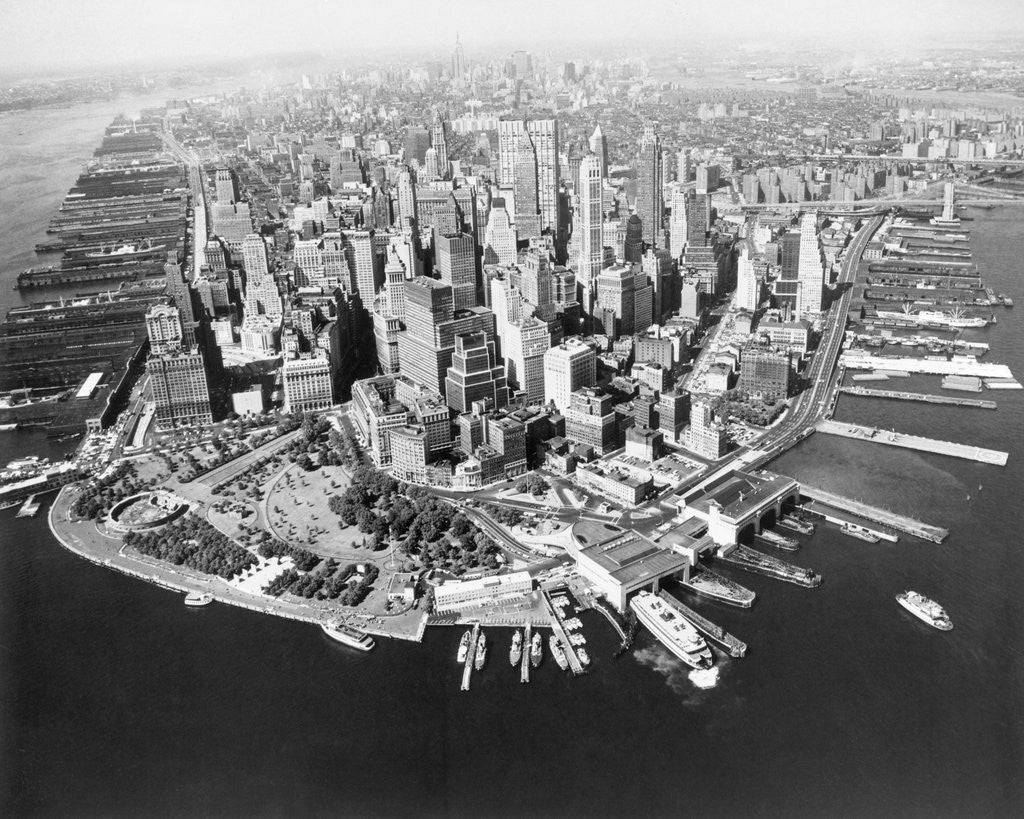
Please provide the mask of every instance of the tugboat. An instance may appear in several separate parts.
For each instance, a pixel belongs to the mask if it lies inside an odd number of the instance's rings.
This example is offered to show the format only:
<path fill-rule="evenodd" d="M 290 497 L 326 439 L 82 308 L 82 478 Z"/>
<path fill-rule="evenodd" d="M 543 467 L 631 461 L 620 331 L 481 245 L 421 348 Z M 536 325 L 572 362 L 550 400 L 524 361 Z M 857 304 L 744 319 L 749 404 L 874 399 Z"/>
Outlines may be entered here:
<path fill-rule="evenodd" d="M 478 638 L 476 652 L 474 662 L 474 667 L 476 671 L 480 671 L 484 665 L 486 657 L 486 641 L 482 629 Z"/>
<path fill-rule="evenodd" d="M 521 659 L 522 653 L 522 634 L 518 629 L 514 632 L 509 657 L 510 665 L 514 667 L 518 665 Z"/>
<path fill-rule="evenodd" d="M 461 664 L 465 663 L 471 638 L 471 630 L 466 630 L 460 641 L 457 657 L 457 662 Z"/>
<path fill-rule="evenodd" d="M 540 665 L 543 653 L 542 650 L 542 639 L 539 633 L 534 633 L 531 643 L 531 651 L 530 658 L 532 666 L 536 668 Z"/>
<path fill-rule="evenodd" d="M 563 646 L 558 638 L 553 635 L 549 637 L 549 648 L 559 668 L 563 671 L 568 670 L 568 663 Z"/>
<path fill-rule="evenodd" d="M 906 609 L 923 621 L 940 630 L 947 631 L 951 630 L 953 626 L 947 614 L 939 604 L 914 591 L 906 591 L 896 596 L 897 601 Z"/>

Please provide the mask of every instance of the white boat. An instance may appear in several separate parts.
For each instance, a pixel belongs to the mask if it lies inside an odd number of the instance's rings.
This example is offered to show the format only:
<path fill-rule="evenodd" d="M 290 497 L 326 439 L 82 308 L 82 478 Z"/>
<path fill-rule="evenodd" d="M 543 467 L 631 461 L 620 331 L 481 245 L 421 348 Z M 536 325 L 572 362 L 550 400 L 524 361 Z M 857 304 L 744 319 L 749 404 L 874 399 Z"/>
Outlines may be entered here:
<path fill-rule="evenodd" d="M 486 658 L 486 641 L 482 629 L 478 637 L 474 663 L 475 670 L 479 671 L 483 668 Z"/>
<path fill-rule="evenodd" d="M 458 650 L 457 658 L 457 662 L 461 664 L 465 662 L 467 656 L 471 638 L 471 630 L 466 630 L 461 639 Z"/>
<path fill-rule="evenodd" d="M 588 667 L 590 663 L 590 659 L 588 654 L 584 648 L 581 647 L 577 649 L 577 657 L 584 668 Z"/>
<path fill-rule="evenodd" d="M 539 633 L 535 632 L 531 642 L 531 650 L 530 659 L 533 667 L 538 667 L 541 661 L 543 655 L 542 646 L 542 639 Z"/>
<path fill-rule="evenodd" d="M 560 641 L 553 635 L 549 637 L 549 648 L 559 668 L 564 671 L 568 669 L 568 661 L 565 655 L 565 651 Z"/>
<path fill-rule="evenodd" d="M 939 604 L 914 591 L 906 591 L 896 596 L 897 601 L 906 609 L 923 621 L 938 629 L 946 631 L 951 630 L 953 626 L 947 614 Z"/>
<path fill-rule="evenodd" d="M 333 639 L 350 647 L 364 651 L 368 651 L 374 648 L 375 644 L 372 638 L 367 634 L 356 629 L 341 623 L 335 624 L 325 624 L 321 626 L 323 632 Z"/>
<path fill-rule="evenodd" d="M 628 603 L 640 622 L 652 632 L 656 638 L 677 657 L 693 668 L 706 669 L 713 665 L 713 656 L 705 641 L 692 625 L 675 610 L 657 596 L 647 591 L 641 591 Z"/>
<path fill-rule="evenodd" d="M 200 607 L 208 605 L 213 602 L 214 598 L 211 593 L 202 593 L 192 592 L 187 594 L 184 601 L 186 606 L 193 607 Z"/>
<path fill-rule="evenodd" d="M 510 665 L 515 666 L 519 664 L 522 654 L 522 633 L 517 629 L 514 633 L 510 651 Z"/>

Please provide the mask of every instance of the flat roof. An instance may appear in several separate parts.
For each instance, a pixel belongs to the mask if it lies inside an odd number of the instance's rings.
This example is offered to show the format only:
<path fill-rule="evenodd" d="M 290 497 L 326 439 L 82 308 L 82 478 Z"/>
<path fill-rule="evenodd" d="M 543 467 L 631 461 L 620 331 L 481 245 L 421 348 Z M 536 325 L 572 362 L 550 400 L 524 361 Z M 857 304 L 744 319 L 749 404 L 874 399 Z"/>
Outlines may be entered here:
<path fill-rule="evenodd" d="M 103 377 L 103 372 L 94 372 L 89 375 L 78 390 L 75 396 L 76 399 L 90 398 Z"/>
<path fill-rule="evenodd" d="M 580 544 L 579 553 L 580 560 L 587 561 L 620 585 L 626 586 L 681 571 L 689 564 L 685 557 L 662 547 L 633 530 L 624 530 L 614 525 L 582 520 L 573 526 L 573 535 Z"/>
<path fill-rule="evenodd" d="M 788 491 L 798 484 L 794 479 L 771 473 L 755 473 L 736 471 L 723 482 L 707 491 L 699 499 L 687 504 L 707 515 L 712 501 L 721 505 L 723 515 L 732 518 L 740 518 L 762 505 L 765 501 Z"/>

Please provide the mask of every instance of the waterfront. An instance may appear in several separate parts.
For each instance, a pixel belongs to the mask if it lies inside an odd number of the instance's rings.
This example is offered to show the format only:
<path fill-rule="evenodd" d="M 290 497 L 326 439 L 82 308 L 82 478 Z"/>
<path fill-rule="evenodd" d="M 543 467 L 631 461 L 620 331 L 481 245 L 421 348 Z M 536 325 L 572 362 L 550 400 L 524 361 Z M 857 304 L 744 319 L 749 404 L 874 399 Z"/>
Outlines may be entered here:
<path fill-rule="evenodd" d="M 720 669 L 715 687 L 701 690 L 684 667 L 642 633 L 632 652 L 613 662 L 617 637 L 593 612 L 583 618 L 595 672 L 578 680 L 557 672 L 549 656 L 525 687 L 502 659 L 510 631 L 489 630 L 494 657 L 462 695 L 454 655 L 461 629 L 430 629 L 421 645 L 380 640 L 370 655 L 346 650 L 310 626 L 217 605 L 191 611 L 179 596 L 88 563 L 61 549 L 48 534 L 44 509 L 36 519 L 15 519 L 15 510 L 0 511 L 2 621 L 4 802 L 20 791 L 10 813 L 134 815 L 278 815 L 287 813 L 549 815 L 706 812 L 712 815 L 1015 815 L 1024 805 L 1018 773 L 1024 766 L 1022 604 L 1018 504 L 1024 476 L 1021 393 L 1003 392 L 995 413 L 932 405 L 912 407 L 843 395 L 837 419 L 1010 451 L 1004 469 L 815 435 L 771 466 L 812 484 L 895 508 L 952 530 L 942 546 L 906 538 L 895 544 L 865 544 L 822 526 L 795 559 L 827 578 L 820 589 L 808 590 L 724 568 L 759 595 L 755 608 L 745 612 L 679 595 L 750 646 L 744 660 L 715 655 Z M 1016 211 L 994 211 L 972 223 L 974 255 L 992 284 L 1020 301 L 1024 292 L 1016 267 L 1024 242 Z M 1024 317 L 1006 310 L 995 327 L 966 335 L 992 342 L 991 359 L 1024 374 Z M 936 633 L 898 607 L 893 597 L 907 587 L 938 599 L 954 619 L 954 632 Z M 2 432 L 0 447 L 8 458 L 32 449 L 37 436 Z M 937 378 L 901 379 L 900 388 L 936 388 Z"/>

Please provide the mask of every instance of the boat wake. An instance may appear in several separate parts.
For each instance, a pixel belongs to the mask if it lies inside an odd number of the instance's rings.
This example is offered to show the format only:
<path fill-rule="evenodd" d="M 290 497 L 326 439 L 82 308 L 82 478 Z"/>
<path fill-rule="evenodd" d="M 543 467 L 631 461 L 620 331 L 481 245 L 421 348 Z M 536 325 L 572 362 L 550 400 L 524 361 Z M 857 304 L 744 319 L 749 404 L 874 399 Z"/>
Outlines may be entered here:
<path fill-rule="evenodd" d="M 664 677 L 667 685 L 678 694 L 692 694 L 694 689 L 707 690 L 717 686 L 719 678 L 719 669 L 715 667 L 705 670 L 692 669 L 673 655 L 660 645 L 654 645 L 649 647 L 639 648 L 634 651 L 634 657 L 639 663 L 652 669 Z"/>

